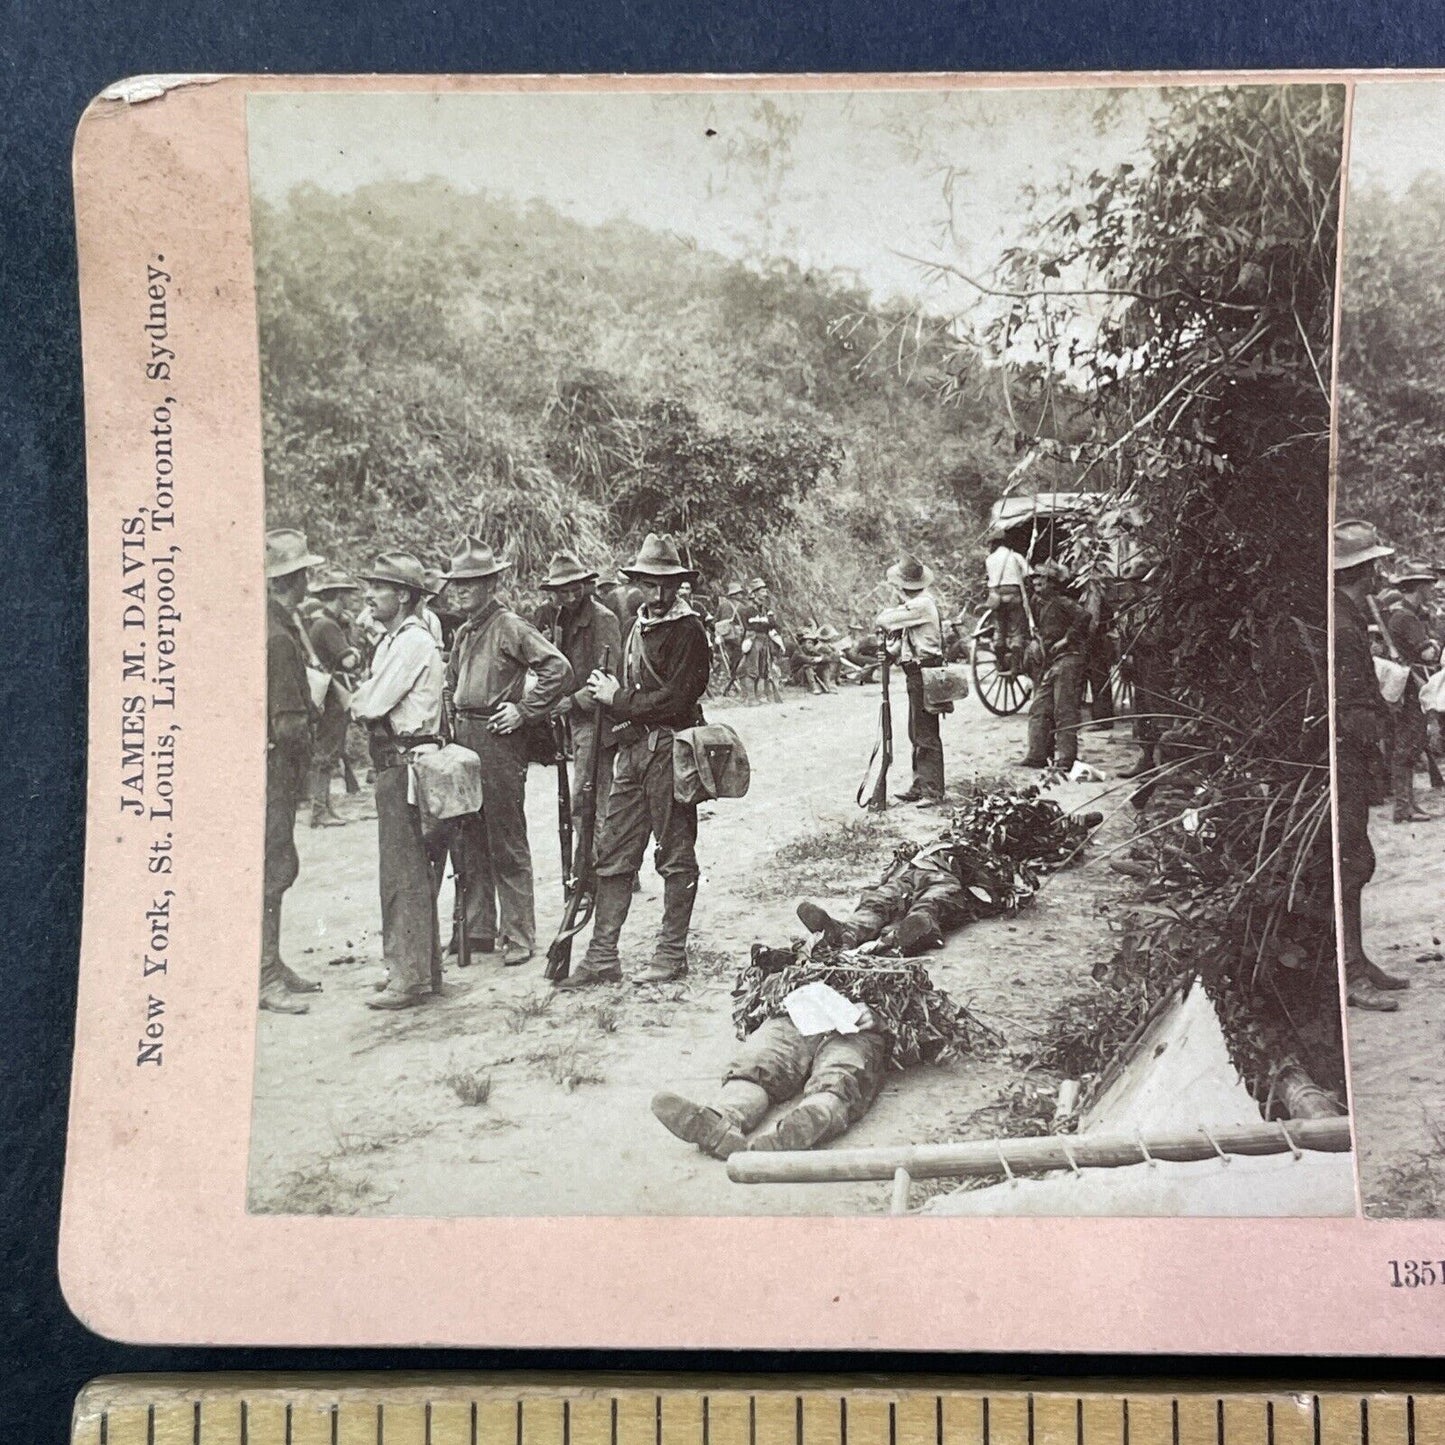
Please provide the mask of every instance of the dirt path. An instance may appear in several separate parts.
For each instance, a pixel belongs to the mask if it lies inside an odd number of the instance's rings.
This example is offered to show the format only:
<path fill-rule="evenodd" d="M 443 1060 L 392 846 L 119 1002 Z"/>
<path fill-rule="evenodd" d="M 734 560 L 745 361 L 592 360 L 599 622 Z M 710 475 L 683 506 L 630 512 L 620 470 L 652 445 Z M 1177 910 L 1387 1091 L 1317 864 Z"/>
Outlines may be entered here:
<path fill-rule="evenodd" d="M 1348 1010 L 1347 1027 L 1361 1185 L 1367 1213 L 1400 1217 L 1438 1217 L 1445 1212 L 1445 1170 L 1439 1162 L 1445 1147 L 1445 974 L 1445 824 L 1439 794 L 1424 793 L 1424 807 L 1438 816 L 1428 823 L 1394 825 L 1387 806 L 1372 811 L 1371 834 L 1378 861 L 1375 877 L 1364 893 L 1365 946 L 1380 965 L 1411 980 L 1410 991 L 1397 994 L 1401 1009 L 1392 1015 Z"/>
<path fill-rule="evenodd" d="M 260 1014 L 251 1178 L 251 1207 L 282 1212 L 335 1211 L 410 1215 L 872 1213 L 886 1209 L 885 1185 L 738 1186 L 728 1182 L 722 1166 L 669 1136 L 651 1116 L 647 1102 L 658 1087 L 710 1094 L 734 1047 L 728 990 L 753 940 L 783 943 L 800 931 L 792 910 L 801 895 L 843 901 L 879 871 L 897 837 L 931 835 L 941 815 L 907 806 L 864 815 L 852 799 L 875 729 L 878 689 L 849 687 L 833 697 L 806 698 L 789 689 L 781 706 L 709 708 L 739 729 L 752 757 L 754 782 L 749 798 L 705 808 L 698 844 L 702 875 L 693 939 L 694 971 L 680 984 L 558 995 L 540 978 L 540 964 L 505 971 L 489 958 L 449 976 L 450 996 L 423 1009 L 385 1016 L 362 1006 L 380 972 L 374 825 L 364 819 L 368 793 L 346 803 L 356 819 L 345 828 L 297 831 L 303 871 L 287 902 L 282 943 L 290 961 L 326 984 L 305 1018 Z M 1096 862 L 1056 876 L 1021 919 L 987 921 L 963 930 L 928 961 L 935 980 L 1021 1046 L 1061 995 L 1079 986 L 1110 945 L 1104 909 L 1125 881 Z M 891 1077 L 873 1110 L 847 1138 L 858 1145 L 947 1137 L 956 1124 L 996 1101 L 1018 1073 L 1005 1053 Z M 972 698 L 943 727 L 950 782 L 1003 773 L 1022 752 L 1024 719 L 994 719 Z M 533 769 L 528 805 L 541 937 L 549 937 L 561 907 L 551 776 Z M 648 863 L 623 941 L 625 967 L 645 961 L 660 909 L 661 882 Z M 1084 754 L 1112 776 L 1133 754 L 1124 730 L 1086 734 Z M 1065 785 L 1052 794 L 1068 809 L 1081 808 L 1111 784 Z M 489 1083 L 486 1103 L 462 1105 L 448 1075 Z M 1107 841 L 1127 830 L 1122 790 L 1105 800 Z M 907 783 L 905 721 L 898 709 L 895 790 Z"/>

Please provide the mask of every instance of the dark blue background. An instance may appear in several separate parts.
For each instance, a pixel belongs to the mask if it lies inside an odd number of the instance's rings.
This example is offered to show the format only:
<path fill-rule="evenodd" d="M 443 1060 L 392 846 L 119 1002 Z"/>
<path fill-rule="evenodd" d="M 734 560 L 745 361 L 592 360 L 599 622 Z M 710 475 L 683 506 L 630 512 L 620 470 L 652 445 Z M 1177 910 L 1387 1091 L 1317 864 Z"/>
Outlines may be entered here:
<path fill-rule="evenodd" d="M 211 0 L 109 5 L 8 0 L 0 45 L 4 132 L 0 180 L 0 292 L 11 322 L 0 335 L 0 455 L 9 474 L 0 492 L 4 563 L 0 591 L 9 617 L 0 665 L 8 774 L 0 807 L 0 874 L 7 913 L 0 937 L 4 1152 L 0 1178 L 0 1368 L 8 1372 L 0 1422 L 6 1440 L 62 1441 L 75 1389 L 95 1373 L 165 1369 L 438 1367 L 495 1368 L 612 1368 L 1058 1370 L 1153 1374 L 1211 1367 L 1170 1362 L 749 1355 L 675 1356 L 528 1353 L 132 1350 L 93 1338 L 69 1316 L 56 1288 L 55 1247 L 80 915 L 85 723 L 85 536 L 82 403 L 69 162 L 73 125 L 101 86 L 128 74 L 184 71 L 784 71 L 1283 67 L 1445 65 L 1445 7 L 1432 0 L 1385 5 L 1227 0 L 1109 3 L 1105 0 L 804 1 L 791 8 L 744 0 L 722 7 L 682 0 L 456 0 L 440 4 L 339 4 L 332 0 Z M 1234 1374 L 1315 1376 L 1327 1368 L 1314 1361 L 1280 1361 L 1229 1366 Z M 1353 1374 L 1437 1376 L 1435 1367 L 1354 1365 Z"/>

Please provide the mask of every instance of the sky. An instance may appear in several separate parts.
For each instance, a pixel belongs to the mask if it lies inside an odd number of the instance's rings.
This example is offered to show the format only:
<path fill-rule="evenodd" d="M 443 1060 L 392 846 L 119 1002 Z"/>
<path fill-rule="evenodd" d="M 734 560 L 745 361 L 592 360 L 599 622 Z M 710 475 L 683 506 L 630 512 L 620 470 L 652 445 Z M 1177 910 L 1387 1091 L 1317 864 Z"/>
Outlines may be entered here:
<path fill-rule="evenodd" d="M 1102 91 L 1074 88 L 1053 90 L 645 93 L 261 94 L 248 98 L 251 180 L 255 194 L 274 203 L 303 181 L 340 194 L 374 181 L 444 177 L 458 189 L 540 200 L 586 224 L 622 217 L 657 231 L 677 233 L 730 257 L 789 256 L 805 268 L 851 272 L 877 299 L 956 300 L 971 293 L 965 283 L 929 281 L 911 256 L 943 259 L 974 274 L 984 273 L 1025 230 L 1025 190 L 1051 191 L 1070 177 L 1139 158 L 1148 117 L 1162 107 L 1156 90 L 1128 92 L 1102 132 L 1092 122 Z M 948 232 L 950 174 L 953 230 Z"/>
<path fill-rule="evenodd" d="M 1356 87 L 1350 153 L 1350 183 L 1377 185 L 1398 196 L 1424 171 L 1445 171 L 1445 84 L 1438 81 L 1410 82 L 1365 82 Z"/>

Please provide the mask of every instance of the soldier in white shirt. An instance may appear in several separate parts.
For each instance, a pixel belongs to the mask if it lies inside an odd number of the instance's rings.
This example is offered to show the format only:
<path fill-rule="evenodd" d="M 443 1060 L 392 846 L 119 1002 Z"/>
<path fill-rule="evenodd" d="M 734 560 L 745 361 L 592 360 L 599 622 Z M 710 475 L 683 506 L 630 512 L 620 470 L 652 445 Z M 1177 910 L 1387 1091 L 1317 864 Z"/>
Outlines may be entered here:
<path fill-rule="evenodd" d="M 998 669 L 1002 672 L 1015 671 L 1027 639 L 1027 616 L 1024 605 L 1024 586 L 1032 570 L 1026 558 L 1011 547 L 1004 532 L 996 531 L 989 536 L 990 550 L 986 559 L 989 602 L 995 616 L 994 643 Z"/>
<path fill-rule="evenodd" d="M 402 1009 L 421 1003 L 431 994 L 434 971 L 440 971 L 440 949 L 432 868 L 406 762 L 418 751 L 437 747 L 441 741 L 444 670 L 439 650 L 421 613 L 428 591 L 420 560 L 405 553 L 381 554 L 370 571 L 361 575 L 370 612 L 386 630 L 374 653 L 371 675 L 353 695 L 352 714 L 367 724 L 376 782 L 380 892 L 384 957 L 388 970 L 387 988 L 368 1001 L 368 1007 L 385 1010 Z"/>
<path fill-rule="evenodd" d="M 874 626 L 890 634 L 888 646 L 905 673 L 909 705 L 908 734 L 912 749 L 913 780 L 908 789 L 896 797 L 899 802 L 941 803 L 944 795 L 944 762 L 938 715 L 925 707 L 922 669 L 943 665 L 942 624 L 938 604 L 928 589 L 935 574 L 914 557 L 905 557 L 886 572 L 887 581 L 897 590 L 898 604 L 879 612 Z"/>

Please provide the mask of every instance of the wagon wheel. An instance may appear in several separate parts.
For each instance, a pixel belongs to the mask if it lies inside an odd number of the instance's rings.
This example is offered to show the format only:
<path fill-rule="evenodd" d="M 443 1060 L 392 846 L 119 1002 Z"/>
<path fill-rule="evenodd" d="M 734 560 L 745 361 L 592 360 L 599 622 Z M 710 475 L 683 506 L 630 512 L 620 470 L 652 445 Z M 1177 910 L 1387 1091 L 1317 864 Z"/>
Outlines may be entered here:
<path fill-rule="evenodd" d="M 975 627 L 970 640 L 970 668 L 975 689 L 980 700 L 989 711 L 1000 716 L 1016 715 L 1028 701 L 1032 691 L 1032 681 L 1021 672 L 1001 672 L 998 667 L 994 647 L 994 616 L 991 609 L 984 612 Z"/>

